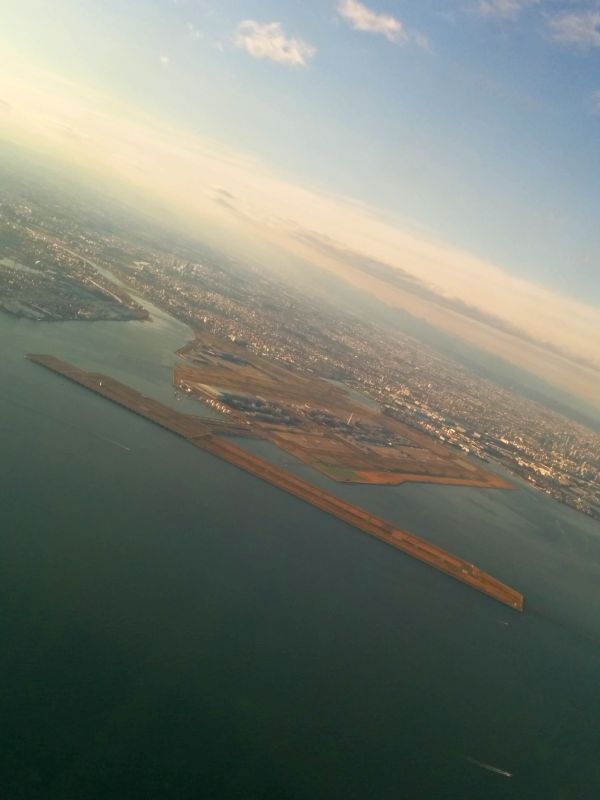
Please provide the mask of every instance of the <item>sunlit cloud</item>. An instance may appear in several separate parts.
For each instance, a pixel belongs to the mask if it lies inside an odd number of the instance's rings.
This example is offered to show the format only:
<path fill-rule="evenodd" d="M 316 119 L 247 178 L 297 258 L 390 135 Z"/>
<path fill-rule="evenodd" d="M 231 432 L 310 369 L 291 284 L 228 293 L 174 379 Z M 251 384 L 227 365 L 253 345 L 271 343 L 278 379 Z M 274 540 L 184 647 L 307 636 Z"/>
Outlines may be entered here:
<path fill-rule="evenodd" d="M 431 45 L 426 35 L 414 30 L 409 30 L 399 18 L 389 14 L 376 12 L 358 0 L 338 0 L 337 9 L 339 16 L 354 30 L 383 36 L 390 42 L 401 45 L 411 43 L 431 52 Z"/>
<path fill-rule="evenodd" d="M 551 38 L 562 44 L 579 48 L 584 50 L 600 46 L 600 9 L 567 12 L 551 18 L 548 23 L 549 30 Z"/>
<path fill-rule="evenodd" d="M 357 0 L 339 0 L 337 7 L 338 13 L 354 30 L 382 35 L 390 41 L 397 43 L 408 41 L 408 35 L 402 22 L 392 15 L 376 12 Z"/>
<path fill-rule="evenodd" d="M 233 42 L 235 46 L 246 51 L 255 58 L 272 60 L 278 63 L 290 66 L 306 66 L 307 62 L 316 54 L 316 48 L 300 38 L 286 36 L 279 22 L 266 23 L 262 24 L 254 20 L 244 20 L 238 26 L 233 37 Z"/>
<path fill-rule="evenodd" d="M 515 20 L 527 7 L 539 4 L 539 0 L 480 0 L 475 7 L 476 12 L 484 16 L 499 19 L 504 19 Z"/>

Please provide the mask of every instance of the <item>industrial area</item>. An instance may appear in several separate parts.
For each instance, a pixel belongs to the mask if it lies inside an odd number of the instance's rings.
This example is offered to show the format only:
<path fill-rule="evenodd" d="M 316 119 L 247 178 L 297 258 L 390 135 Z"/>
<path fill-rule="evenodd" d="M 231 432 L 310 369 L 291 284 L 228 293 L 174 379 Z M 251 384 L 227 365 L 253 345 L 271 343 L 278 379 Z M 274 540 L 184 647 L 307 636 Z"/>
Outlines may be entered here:
<path fill-rule="evenodd" d="M 410 481 L 464 485 L 482 488 L 511 488 L 507 482 L 481 465 L 468 460 L 464 455 L 434 440 L 422 432 L 384 414 L 374 402 L 355 392 L 351 395 L 344 385 L 281 366 L 248 351 L 230 340 L 218 339 L 207 334 L 199 335 L 178 353 L 185 362 L 175 367 L 174 382 L 177 389 L 198 398 L 229 421 L 245 429 L 257 438 L 266 439 L 311 467 L 339 482 L 395 485 Z"/>

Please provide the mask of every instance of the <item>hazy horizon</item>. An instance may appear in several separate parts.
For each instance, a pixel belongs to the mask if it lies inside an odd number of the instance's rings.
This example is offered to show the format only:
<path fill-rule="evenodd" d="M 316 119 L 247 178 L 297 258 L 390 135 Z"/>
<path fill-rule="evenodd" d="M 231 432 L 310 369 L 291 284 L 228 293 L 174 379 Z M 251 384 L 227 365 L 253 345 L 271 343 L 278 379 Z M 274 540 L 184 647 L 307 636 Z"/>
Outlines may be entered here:
<path fill-rule="evenodd" d="M 36 22 L 25 30 L 12 2 L 5 5 L 3 31 L 11 36 L 0 56 L 0 139 L 65 164 L 66 169 L 110 187 L 115 196 L 142 196 L 148 208 L 166 209 L 186 227 L 211 228 L 225 239 L 230 230 L 245 243 L 264 241 L 272 251 L 296 255 L 393 307 L 401 308 L 600 407 L 600 294 L 596 266 L 600 234 L 580 228 L 595 189 L 581 182 L 570 208 L 564 207 L 564 168 L 575 168 L 571 155 L 563 164 L 551 151 L 552 129 L 545 139 L 521 141 L 518 152 L 543 169 L 553 188 L 545 197 L 535 175 L 520 174 L 528 193 L 536 191 L 538 206 L 523 201 L 515 182 L 513 196 L 505 196 L 504 176 L 517 166 L 499 152 L 507 130 L 515 140 L 523 132 L 524 118 L 515 112 L 516 95 L 526 90 L 509 79 L 507 55 L 525 61 L 525 42 L 552 71 L 596 61 L 596 21 L 586 4 L 498 2 L 455 4 L 450 16 L 435 4 L 334 2 L 297 9 L 287 3 L 158 2 L 141 18 L 139 38 L 125 57 L 122 52 L 136 10 L 120 11 L 111 3 L 94 13 L 95 31 L 82 8 L 62 0 L 60 31 L 52 29 L 51 5 L 35 0 Z M 455 102 L 473 85 L 477 63 L 480 81 L 489 91 L 493 79 L 499 124 L 475 131 L 472 121 L 487 119 L 489 99 L 473 89 L 470 108 L 455 109 L 465 126 L 463 144 L 480 162 L 458 161 L 450 128 L 447 153 L 425 135 L 440 119 L 440 87 L 430 84 L 437 69 L 450 71 Z M 337 110 L 322 107 L 326 89 L 339 99 L 354 90 L 357 111 L 373 113 L 366 130 L 358 120 L 334 158 L 331 137 L 341 124 Z M 432 104 L 427 115 L 412 107 L 409 125 L 390 74 L 408 64 Z M 560 134 L 594 152 L 599 117 L 582 102 L 578 115 L 567 107 Z M 453 49 L 458 27 L 474 29 L 493 49 L 495 65 L 474 48 L 468 55 L 469 73 Z M 543 120 L 551 88 L 538 76 L 535 95 L 527 105 L 528 136 Z M 272 118 L 282 112 L 297 124 L 298 138 L 282 142 Z M 482 176 L 490 172 L 479 203 L 456 213 Z M 216 113 L 213 95 L 219 91 L 230 118 L 228 133 L 217 136 L 225 112 Z M 323 150 L 303 146 L 306 125 L 323 141 Z M 366 64 L 359 86 L 348 59 L 353 53 Z M 391 129 L 413 138 L 412 149 L 390 142 Z M 490 216 L 500 203 L 506 216 L 492 232 Z M 364 92 L 369 80 L 379 100 L 376 114 Z M 455 173 L 455 193 L 444 196 L 450 164 Z M 117 53 L 121 67 L 118 85 L 109 68 Z M 569 22 L 575 19 L 582 41 L 571 41 Z M 541 209 L 556 216 L 539 228 Z M 109 46 L 104 26 L 118 23 Z M 423 202 L 435 190 L 435 169 L 441 197 Z M 390 158 L 387 181 L 378 162 Z M 231 72 L 243 68 L 243 77 L 234 86 Z M 61 38 L 72 46 L 61 54 L 56 48 Z M 318 26 L 320 39 L 313 45 L 308 34 Z M 411 161 L 422 165 L 413 175 L 406 172 Z M 510 246 L 501 239 L 513 224 Z M 39 24 L 51 35 L 39 40 Z M 355 170 L 355 186 L 345 174 Z M 198 118 L 204 92 L 206 109 Z M 327 89 L 315 85 L 319 74 Z M 205 85 L 209 66 L 212 86 Z"/>

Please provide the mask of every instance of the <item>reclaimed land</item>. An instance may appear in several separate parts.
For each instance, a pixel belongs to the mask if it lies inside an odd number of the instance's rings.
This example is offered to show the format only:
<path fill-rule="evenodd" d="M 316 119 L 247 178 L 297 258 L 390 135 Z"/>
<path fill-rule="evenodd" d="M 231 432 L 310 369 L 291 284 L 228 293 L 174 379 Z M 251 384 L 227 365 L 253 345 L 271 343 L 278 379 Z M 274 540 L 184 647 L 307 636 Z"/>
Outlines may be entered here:
<path fill-rule="evenodd" d="M 174 386 L 215 408 L 229 420 L 245 426 L 252 435 L 269 441 L 307 465 L 337 482 L 391 485 L 397 485 L 410 481 L 500 489 L 513 489 L 507 481 L 425 434 L 383 413 L 377 405 L 355 395 L 351 397 L 344 386 L 276 364 L 232 342 L 206 334 L 197 334 L 196 339 L 177 352 L 186 363 L 175 366 Z"/>
<path fill-rule="evenodd" d="M 87 372 L 50 355 L 29 354 L 26 358 L 80 385 L 178 435 L 192 444 L 337 518 L 516 610 L 522 612 L 524 605 L 523 595 L 472 564 L 347 502 L 268 462 L 249 453 L 226 439 L 225 435 L 236 435 L 237 425 L 208 421 L 194 416 L 181 413 L 107 376 Z"/>

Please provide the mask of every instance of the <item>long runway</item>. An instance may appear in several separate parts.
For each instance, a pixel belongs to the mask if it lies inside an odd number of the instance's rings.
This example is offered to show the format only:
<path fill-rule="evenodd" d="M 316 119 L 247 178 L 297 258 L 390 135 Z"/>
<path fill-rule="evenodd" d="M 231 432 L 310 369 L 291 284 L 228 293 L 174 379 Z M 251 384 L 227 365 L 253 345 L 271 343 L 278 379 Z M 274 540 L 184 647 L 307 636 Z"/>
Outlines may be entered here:
<path fill-rule="evenodd" d="M 262 459 L 252 455 L 225 438 L 224 434 L 235 435 L 235 426 L 206 420 L 179 412 L 107 376 L 87 372 L 50 355 L 28 354 L 28 359 L 100 395 L 182 437 L 192 444 L 318 508 L 323 511 L 384 542 L 522 613 L 524 606 L 523 595 L 472 564 L 418 537 L 395 526 L 357 506 L 350 504 L 327 492 Z"/>

